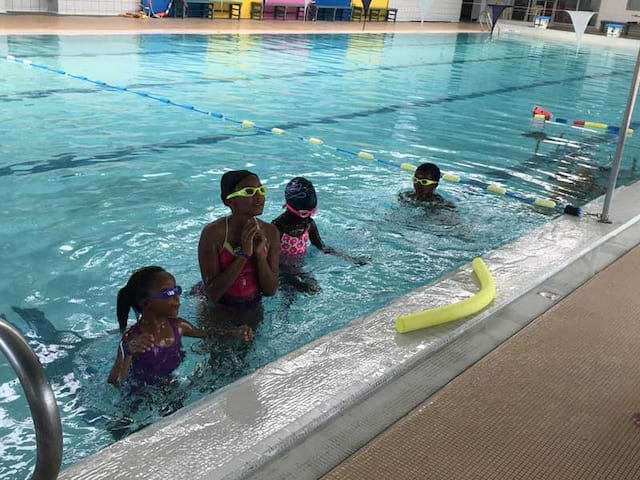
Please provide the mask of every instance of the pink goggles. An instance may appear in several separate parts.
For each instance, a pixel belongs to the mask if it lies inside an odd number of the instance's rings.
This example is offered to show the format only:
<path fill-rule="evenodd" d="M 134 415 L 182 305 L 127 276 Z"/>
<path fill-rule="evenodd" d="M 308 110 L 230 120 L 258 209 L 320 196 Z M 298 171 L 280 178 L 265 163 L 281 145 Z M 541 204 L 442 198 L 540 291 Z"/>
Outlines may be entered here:
<path fill-rule="evenodd" d="M 312 216 L 318 211 L 317 207 L 310 210 L 297 210 L 287 203 L 285 203 L 284 208 L 285 208 L 292 213 L 297 216 L 303 218 L 307 218 Z"/>

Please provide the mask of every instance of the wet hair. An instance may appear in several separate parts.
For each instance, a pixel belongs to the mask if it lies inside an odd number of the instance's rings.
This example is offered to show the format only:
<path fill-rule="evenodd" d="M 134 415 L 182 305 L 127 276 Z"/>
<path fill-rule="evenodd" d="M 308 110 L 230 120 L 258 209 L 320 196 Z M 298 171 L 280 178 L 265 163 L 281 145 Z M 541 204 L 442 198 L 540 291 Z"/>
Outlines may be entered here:
<path fill-rule="evenodd" d="M 297 210 L 311 210 L 317 207 L 317 198 L 315 189 L 312 183 L 304 177 L 294 177 L 287 185 L 285 189 L 285 201 L 292 207 Z"/>
<path fill-rule="evenodd" d="M 417 167 L 415 173 L 419 172 L 424 174 L 429 177 L 430 180 L 439 181 L 441 177 L 441 173 L 439 167 L 432 163 L 424 163 Z"/>
<path fill-rule="evenodd" d="M 258 175 L 250 171 L 246 170 L 235 170 L 227 172 L 222 176 L 221 181 L 221 197 L 222 201 L 226 204 L 226 198 L 229 194 L 233 193 L 240 182 L 246 178 L 250 176 L 254 176 L 258 178 Z"/>
<path fill-rule="evenodd" d="M 132 274 L 124 288 L 119 290 L 117 297 L 117 317 L 121 334 L 126 331 L 129 312 L 132 308 L 138 320 L 142 314 L 143 306 L 144 301 L 149 297 L 150 291 L 158 274 L 166 272 L 162 267 L 156 266 L 147 266 L 137 270 Z"/>

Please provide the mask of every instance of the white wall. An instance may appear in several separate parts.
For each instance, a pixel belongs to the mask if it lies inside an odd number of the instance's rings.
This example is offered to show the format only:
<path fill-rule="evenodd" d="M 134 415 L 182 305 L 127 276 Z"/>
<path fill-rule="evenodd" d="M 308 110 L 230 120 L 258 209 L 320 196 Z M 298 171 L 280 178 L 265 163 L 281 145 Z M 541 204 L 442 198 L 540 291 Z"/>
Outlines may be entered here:
<path fill-rule="evenodd" d="M 62 14 L 81 15 L 116 15 L 127 12 L 135 12 L 140 10 L 140 0 L 58 0 L 58 13 Z"/>
<path fill-rule="evenodd" d="M 6 11 L 17 12 L 44 12 L 77 15 L 116 15 L 127 12 L 137 12 L 140 8 L 140 0 L 0 0 L 0 12 L 2 12 L 2 5 L 6 2 Z"/>
<path fill-rule="evenodd" d="M 5 0 L 6 4 L 6 11 L 33 12 L 49 12 L 49 0 Z"/>
<path fill-rule="evenodd" d="M 6 13 L 6 4 L 5 0 L 0 0 L 0 13 Z"/>
<path fill-rule="evenodd" d="M 598 26 L 601 20 L 617 21 L 622 23 L 627 22 L 640 22 L 640 18 L 631 16 L 634 15 L 640 15 L 640 11 L 635 11 L 627 10 L 627 0 L 602 0 L 600 10 L 598 17 Z"/>
<path fill-rule="evenodd" d="M 431 0 L 431 6 L 425 14 L 424 21 L 433 21 L 458 22 L 460 17 L 460 12 L 462 4 L 462 0 Z M 389 3 L 390 8 L 398 8 L 397 21 L 420 21 L 421 15 L 419 0 L 390 0 Z"/>

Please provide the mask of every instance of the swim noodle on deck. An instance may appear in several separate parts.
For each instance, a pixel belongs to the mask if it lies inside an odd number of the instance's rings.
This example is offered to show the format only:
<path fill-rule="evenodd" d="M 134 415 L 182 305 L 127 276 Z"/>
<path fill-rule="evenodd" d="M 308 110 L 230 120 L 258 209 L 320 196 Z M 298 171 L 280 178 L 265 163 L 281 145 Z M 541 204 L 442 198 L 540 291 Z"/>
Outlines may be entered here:
<path fill-rule="evenodd" d="M 490 271 L 484 261 L 478 257 L 471 262 L 474 271 L 480 283 L 480 290 L 473 296 L 461 301 L 427 310 L 406 315 L 397 318 L 395 323 L 397 332 L 401 333 L 405 333 L 457 320 L 478 313 L 491 303 L 495 297 L 496 293 L 495 283 Z"/>

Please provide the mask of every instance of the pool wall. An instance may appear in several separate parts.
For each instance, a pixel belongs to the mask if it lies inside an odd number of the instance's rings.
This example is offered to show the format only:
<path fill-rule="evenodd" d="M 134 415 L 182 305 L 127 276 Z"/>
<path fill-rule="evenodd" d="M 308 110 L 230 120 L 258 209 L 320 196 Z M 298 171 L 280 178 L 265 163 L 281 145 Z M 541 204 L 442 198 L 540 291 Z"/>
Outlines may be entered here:
<path fill-rule="evenodd" d="M 477 290 L 468 265 L 433 283 L 404 296 L 383 309 L 353 322 L 349 327 L 331 333 L 186 408 L 66 469 L 60 479 L 162 479 L 317 478 L 446 384 L 451 379 L 640 242 L 640 216 L 637 209 L 640 199 L 640 182 L 617 190 L 611 224 L 598 223 L 594 216 L 558 218 L 483 257 L 494 274 L 498 293 L 491 307 L 470 319 L 403 335 L 395 334 L 394 320 L 398 315 L 452 302 L 469 296 Z M 586 212 L 599 213 L 602 197 L 586 206 Z"/>

